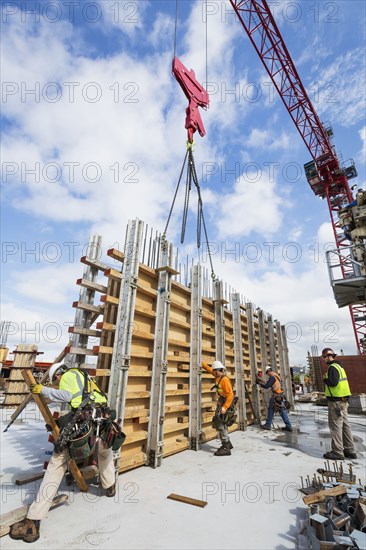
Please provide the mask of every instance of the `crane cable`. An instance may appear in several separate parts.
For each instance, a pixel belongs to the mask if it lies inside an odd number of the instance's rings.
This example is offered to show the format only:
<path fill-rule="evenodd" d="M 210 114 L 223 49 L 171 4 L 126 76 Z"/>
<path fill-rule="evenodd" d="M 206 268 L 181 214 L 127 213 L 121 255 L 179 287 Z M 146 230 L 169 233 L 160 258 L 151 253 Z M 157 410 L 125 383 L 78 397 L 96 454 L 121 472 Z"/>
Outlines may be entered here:
<path fill-rule="evenodd" d="M 178 0 L 176 0 L 175 20 L 174 39 L 173 58 L 173 60 L 176 56 L 177 35 L 178 14 Z"/>
<path fill-rule="evenodd" d="M 204 0 L 205 4 L 205 62 L 206 68 L 205 66 L 206 72 L 206 89 L 207 91 L 208 79 L 208 13 L 207 4 L 208 0 Z M 173 48 L 173 60 L 176 56 L 177 44 L 177 38 L 178 16 L 178 4 L 179 0 L 176 0 L 175 15 L 174 35 Z"/>
<path fill-rule="evenodd" d="M 206 224 L 203 211 L 203 203 L 194 160 L 193 153 L 194 143 L 187 142 L 187 149 L 181 170 L 177 185 L 162 237 L 165 241 L 167 231 L 175 203 L 183 173 L 188 158 L 185 195 L 182 220 L 181 237 L 181 244 L 185 243 L 184 242 L 189 206 L 190 193 L 192 188 L 192 180 L 196 188 L 198 196 L 197 215 L 197 225 L 196 229 L 197 235 L 197 248 L 199 249 L 201 245 L 201 235 L 203 227 L 211 270 L 211 276 L 214 282 L 216 279 L 209 243 Z M 205 26 L 206 84 L 207 89 L 208 77 L 208 39 L 207 10 L 207 0 L 205 0 Z M 177 38 L 178 14 L 178 0 L 176 0 L 175 21 L 174 37 L 173 58 L 176 58 Z"/>
<path fill-rule="evenodd" d="M 201 245 L 201 239 L 202 227 L 203 227 L 207 249 L 211 270 L 211 276 L 214 282 L 216 279 L 209 243 L 206 223 L 203 210 L 203 204 L 200 186 L 198 181 L 194 158 L 193 154 L 192 145 L 188 144 L 186 153 L 171 206 L 163 234 L 161 239 L 165 240 L 172 213 L 186 163 L 188 159 L 184 205 L 183 210 L 181 233 L 181 244 L 183 244 L 185 236 L 189 205 L 190 194 L 193 182 L 197 190 L 198 197 L 197 214 L 197 248 L 199 249 Z"/>

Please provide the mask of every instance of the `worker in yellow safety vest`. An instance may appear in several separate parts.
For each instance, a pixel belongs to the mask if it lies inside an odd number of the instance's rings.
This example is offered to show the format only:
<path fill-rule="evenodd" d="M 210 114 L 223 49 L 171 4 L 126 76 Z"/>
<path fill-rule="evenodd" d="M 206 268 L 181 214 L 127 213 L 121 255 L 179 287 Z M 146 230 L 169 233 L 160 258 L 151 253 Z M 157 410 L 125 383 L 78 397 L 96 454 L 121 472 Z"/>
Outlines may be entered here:
<path fill-rule="evenodd" d="M 325 348 L 322 352 L 322 357 L 328 365 L 327 371 L 324 378 L 325 390 L 328 406 L 328 421 L 331 437 L 331 451 L 324 454 L 323 458 L 334 460 L 344 460 L 345 458 L 356 459 L 357 457 L 355 450 L 354 442 L 348 417 L 349 397 L 351 393 L 346 373 L 343 367 L 335 360 L 336 356 L 335 352 L 330 348 Z"/>
<path fill-rule="evenodd" d="M 56 363 L 50 368 L 49 379 L 53 385 L 58 385 L 58 389 L 37 384 L 31 385 L 31 393 L 40 395 L 53 402 L 68 403 L 71 412 L 60 419 L 66 418 L 70 421 L 77 410 L 92 402 L 100 406 L 107 405 L 106 397 L 88 375 L 76 368 L 70 368 L 67 364 Z M 56 453 L 58 439 L 55 443 L 55 450 L 51 457 L 36 498 L 29 508 L 25 519 L 12 525 L 9 534 L 11 538 L 30 543 L 39 539 L 40 522 L 47 514 L 68 466 L 68 462 L 70 458 L 70 450 L 67 446 Z M 112 447 L 107 449 L 99 437 L 98 444 L 98 462 L 101 485 L 106 489 L 106 496 L 114 497 L 116 493 L 116 481 Z M 68 426 L 64 424 L 63 429 Z"/>

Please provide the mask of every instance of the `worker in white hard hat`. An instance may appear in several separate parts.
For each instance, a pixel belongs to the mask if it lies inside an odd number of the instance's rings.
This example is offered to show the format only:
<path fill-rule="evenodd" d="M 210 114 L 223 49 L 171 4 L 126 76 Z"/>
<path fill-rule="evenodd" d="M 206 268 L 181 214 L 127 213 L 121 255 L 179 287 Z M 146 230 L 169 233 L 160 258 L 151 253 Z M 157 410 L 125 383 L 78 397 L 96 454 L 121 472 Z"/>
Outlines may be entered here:
<path fill-rule="evenodd" d="M 231 455 L 231 450 L 233 446 L 229 438 L 229 434 L 225 416 L 234 399 L 234 395 L 230 379 L 227 375 L 225 366 L 220 361 L 216 360 L 213 363 L 211 368 L 207 363 L 202 362 L 202 368 L 211 374 L 215 377 L 215 385 L 212 387 L 215 388 L 218 399 L 218 403 L 213 421 L 214 425 L 218 431 L 221 442 L 221 447 L 213 454 L 217 456 L 224 456 Z"/>
<path fill-rule="evenodd" d="M 40 384 L 32 384 L 30 388 L 33 394 L 38 394 L 54 402 L 69 403 L 70 413 L 64 417 L 70 422 L 79 407 L 83 410 L 91 401 L 97 407 L 106 406 L 107 400 L 104 394 L 87 374 L 77 368 L 72 368 L 64 363 L 56 363 L 50 368 L 49 377 L 52 384 L 58 385 L 58 389 L 44 386 Z M 59 451 L 55 449 L 51 457 L 36 498 L 29 508 L 25 519 L 12 525 L 9 534 L 11 538 L 31 543 L 39 539 L 40 522 L 45 518 L 47 514 L 68 466 L 71 451 L 67 445 Z M 113 459 L 113 449 L 106 446 L 98 437 L 98 464 L 101 484 L 106 490 L 106 496 L 113 497 L 116 492 L 116 484 L 115 469 Z"/>
<path fill-rule="evenodd" d="M 267 414 L 267 418 L 265 424 L 261 426 L 262 429 L 267 430 L 271 430 L 275 412 L 279 412 L 286 426 L 282 430 L 291 432 L 293 431 L 292 426 L 287 413 L 287 401 L 282 386 L 281 380 L 279 374 L 272 370 L 272 366 L 266 366 L 264 370 L 268 378 L 267 382 L 263 383 L 260 377 L 256 377 L 256 383 L 265 390 L 271 388 L 272 392 L 272 395 L 269 401 Z"/>

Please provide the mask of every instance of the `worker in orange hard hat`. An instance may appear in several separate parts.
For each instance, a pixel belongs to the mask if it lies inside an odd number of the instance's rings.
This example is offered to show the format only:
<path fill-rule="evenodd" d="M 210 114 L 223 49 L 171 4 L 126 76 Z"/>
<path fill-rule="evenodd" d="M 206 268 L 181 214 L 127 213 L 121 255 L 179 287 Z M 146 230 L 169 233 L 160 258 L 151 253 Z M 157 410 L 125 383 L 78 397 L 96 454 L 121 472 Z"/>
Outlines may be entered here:
<path fill-rule="evenodd" d="M 221 447 L 213 454 L 217 456 L 226 456 L 231 455 L 231 450 L 233 446 L 229 438 L 228 425 L 228 411 L 232 406 L 234 399 L 234 395 L 230 379 L 227 375 L 225 366 L 220 361 L 216 360 L 213 363 L 211 368 L 207 363 L 202 362 L 202 368 L 211 374 L 215 377 L 215 384 L 212 389 L 215 388 L 218 399 L 218 403 L 215 414 L 213 418 L 213 423 L 218 431 L 221 442 Z"/>
<path fill-rule="evenodd" d="M 328 406 L 328 421 L 331 437 L 331 451 L 324 454 L 323 457 L 332 460 L 344 460 L 345 458 L 356 459 L 357 455 L 355 451 L 354 442 L 348 418 L 348 401 L 351 394 L 347 377 L 345 370 L 336 359 L 336 353 L 330 348 L 326 348 L 322 350 L 322 357 L 328 366 L 326 374 L 324 378 L 325 390 Z"/>

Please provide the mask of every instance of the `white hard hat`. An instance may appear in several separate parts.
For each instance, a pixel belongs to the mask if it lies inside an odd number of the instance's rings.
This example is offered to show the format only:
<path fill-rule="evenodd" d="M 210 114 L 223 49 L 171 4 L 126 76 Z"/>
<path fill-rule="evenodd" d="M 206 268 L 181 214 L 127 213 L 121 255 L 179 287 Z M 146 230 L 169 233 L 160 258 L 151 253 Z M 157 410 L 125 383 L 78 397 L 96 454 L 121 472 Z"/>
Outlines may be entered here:
<path fill-rule="evenodd" d="M 212 370 L 223 369 L 225 369 L 225 366 L 221 363 L 222 362 L 217 360 L 213 362 L 212 366 Z"/>
<path fill-rule="evenodd" d="M 266 374 L 269 370 L 272 370 L 272 367 L 271 366 L 267 366 L 265 369 Z"/>
<path fill-rule="evenodd" d="M 51 367 L 49 371 L 49 379 L 52 383 L 53 382 L 56 375 L 62 374 L 67 371 L 70 367 L 67 364 L 60 362 L 56 363 L 54 363 Z"/>

